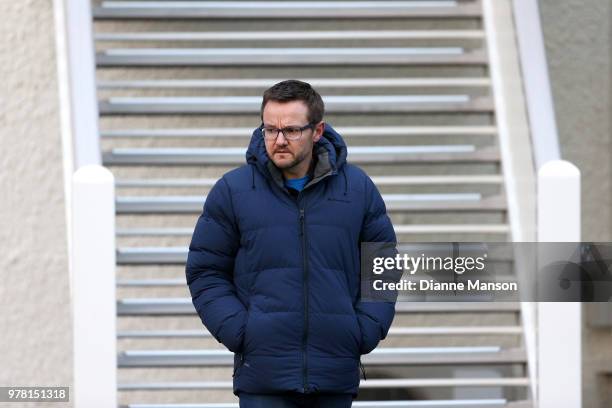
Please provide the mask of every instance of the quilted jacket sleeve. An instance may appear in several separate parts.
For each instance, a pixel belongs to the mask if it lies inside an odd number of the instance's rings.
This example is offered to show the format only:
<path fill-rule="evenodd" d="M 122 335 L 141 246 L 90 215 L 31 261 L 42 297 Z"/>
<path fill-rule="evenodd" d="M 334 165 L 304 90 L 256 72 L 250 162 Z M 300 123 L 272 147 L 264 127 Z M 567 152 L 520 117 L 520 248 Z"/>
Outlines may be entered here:
<path fill-rule="evenodd" d="M 362 301 L 360 298 L 355 307 L 361 331 L 361 354 L 366 354 L 375 349 L 379 342 L 386 337 L 394 317 L 395 311 L 395 302 L 384 302 L 380 301 L 372 302 Z M 360 242 L 381 242 L 396 243 L 396 237 L 393 226 L 386 212 L 385 204 L 378 190 L 370 178 L 366 176 L 366 187 L 367 203 L 366 214 L 362 226 Z"/>
<path fill-rule="evenodd" d="M 229 188 L 226 182 L 222 177 L 213 187 L 207 197 L 202 213 L 197 222 L 189 248 L 186 266 L 186 278 L 194 306 L 204 325 L 217 340 L 233 352 L 241 352 L 247 313 L 244 305 L 237 296 L 233 278 L 234 259 L 239 246 L 239 235 L 235 222 Z"/>

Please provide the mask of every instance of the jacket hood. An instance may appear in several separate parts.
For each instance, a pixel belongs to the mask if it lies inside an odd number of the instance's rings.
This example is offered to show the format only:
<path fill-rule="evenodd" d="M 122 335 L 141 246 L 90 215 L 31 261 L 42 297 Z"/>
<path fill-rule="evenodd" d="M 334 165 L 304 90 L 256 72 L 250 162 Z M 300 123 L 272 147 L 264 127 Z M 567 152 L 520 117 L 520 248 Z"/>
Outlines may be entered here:
<path fill-rule="evenodd" d="M 312 183 L 328 175 L 337 174 L 346 162 L 347 154 L 347 147 L 341 135 L 334 130 L 331 125 L 326 123 L 322 137 L 314 145 L 313 150 L 313 158 L 316 158 L 316 165 L 314 171 Z M 246 161 L 259 169 L 262 174 L 275 180 L 278 184 L 282 185 L 282 176 L 279 171 L 270 159 L 267 153 L 262 132 L 260 128 L 256 128 L 253 132 L 246 154 Z"/>

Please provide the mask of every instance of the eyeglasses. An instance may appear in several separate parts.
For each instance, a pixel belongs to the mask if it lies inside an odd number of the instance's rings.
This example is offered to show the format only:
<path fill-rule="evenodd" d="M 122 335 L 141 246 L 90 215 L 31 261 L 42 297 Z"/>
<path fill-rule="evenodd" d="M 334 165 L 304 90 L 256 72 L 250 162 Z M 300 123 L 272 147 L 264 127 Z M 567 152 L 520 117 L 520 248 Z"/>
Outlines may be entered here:
<path fill-rule="evenodd" d="M 270 127 L 265 127 L 263 124 L 259 127 L 262 131 L 263 135 L 266 140 L 276 140 L 281 131 L 286 140 L 294 141 L 300 139 L 304 130 L 311 128 L 314 128 L 314 124 L 310 123 L 302 127 L 286 127 L 281 129 Z"/>

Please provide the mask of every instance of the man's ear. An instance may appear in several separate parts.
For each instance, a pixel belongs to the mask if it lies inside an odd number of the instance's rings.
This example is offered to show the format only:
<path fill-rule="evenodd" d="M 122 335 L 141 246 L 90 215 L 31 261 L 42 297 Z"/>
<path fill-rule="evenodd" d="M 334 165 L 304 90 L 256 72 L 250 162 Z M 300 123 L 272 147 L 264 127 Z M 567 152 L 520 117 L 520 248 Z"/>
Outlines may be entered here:
<path fill-rule="evenodd" d="M 315 143 L 319 141 L 319 140 L 322 136 L 324 132 L 325 124 L 325 122 L 321 121 L 316 125 L 314 134 L 313 139 L 313 140 Z"/>

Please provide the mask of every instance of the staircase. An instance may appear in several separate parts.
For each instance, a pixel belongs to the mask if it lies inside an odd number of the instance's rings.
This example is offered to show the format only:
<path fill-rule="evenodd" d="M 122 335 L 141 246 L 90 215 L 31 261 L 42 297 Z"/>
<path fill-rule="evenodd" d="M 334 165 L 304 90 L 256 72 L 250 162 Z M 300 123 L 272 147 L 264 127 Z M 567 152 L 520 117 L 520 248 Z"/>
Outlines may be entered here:
<path fill-rule="evenodd" d="M 238 407 L 231 390 L 233 357 L 203 327 L 193 308 L 184 275 L 187 247 L 207 192 L 221 174 L 244 163 L 244 154 L 253 129 L 259 125 L 259 107 L 263 90 L 282 79 L 295 78 L 309 82 L 325 97 L 327 121 L 343 135 L 349 147 L 349 161 L 364 168 L 380 189 L 401 242 L 448 241 L 512 241 L 488 52 L 483 7 L 479 0 L 429 1 L 99 1 L 93 2 L 99 106 L 103 164 L 116 175 L 118 375 L 119 405 L 132 408 L 189 406 L 203 408 Z M 363 359 L 368 374 L 354 407 L 532 407 L 521 306 L 517 303 L 398 303 L 396 317 L 387 339 Z"/>

